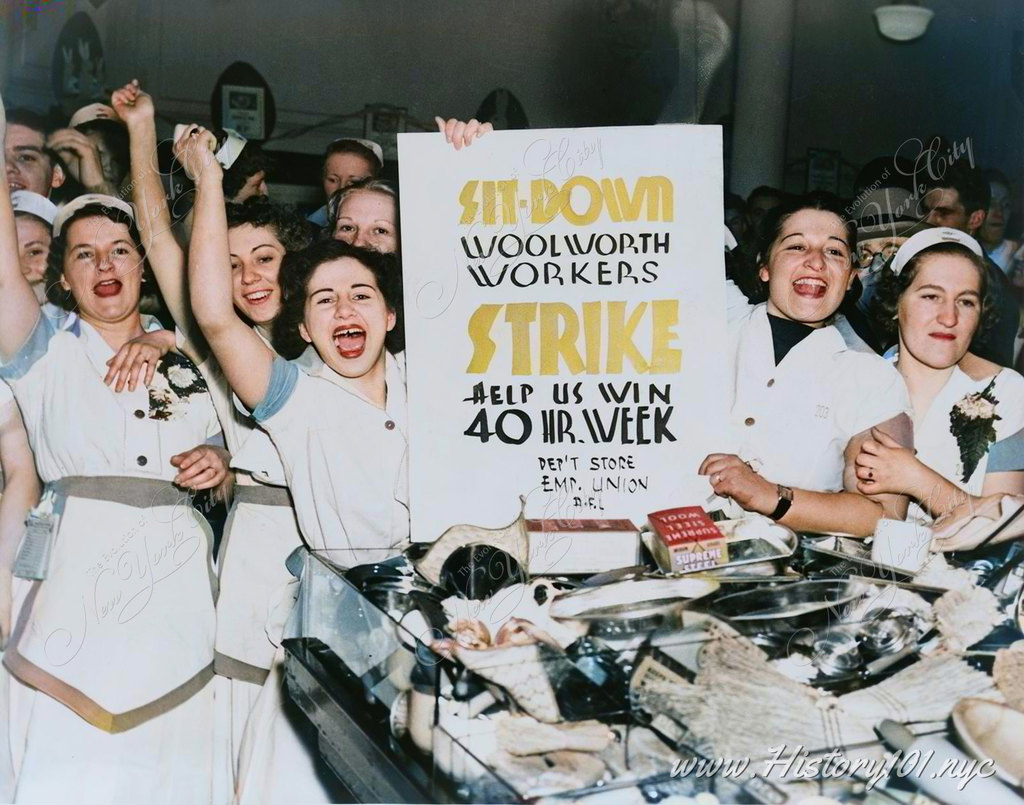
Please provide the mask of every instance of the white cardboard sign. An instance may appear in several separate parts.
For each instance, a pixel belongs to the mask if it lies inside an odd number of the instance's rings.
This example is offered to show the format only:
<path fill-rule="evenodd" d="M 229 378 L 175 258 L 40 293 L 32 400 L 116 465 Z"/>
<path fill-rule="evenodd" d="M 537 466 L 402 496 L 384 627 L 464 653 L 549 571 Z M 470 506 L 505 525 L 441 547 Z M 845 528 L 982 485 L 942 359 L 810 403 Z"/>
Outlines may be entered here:
<path fill-rule="evenodd" d="M 710 126 L 665 126 L 495 132 L 458 153 L 437 134 L 399 134 L 402 244 L 407 342 L 412 536 L 415 541 L 431 541 L 458 522 L 496 528 L 516 518 L 520 494 L 527 498 L 528 518 L 629 518 L 641 526 L 649 511 L 704 502 L 711 489 L 695 472 L 703 456 L 726 443 L 726 329 L 724 295 L 721 128 Z"/>

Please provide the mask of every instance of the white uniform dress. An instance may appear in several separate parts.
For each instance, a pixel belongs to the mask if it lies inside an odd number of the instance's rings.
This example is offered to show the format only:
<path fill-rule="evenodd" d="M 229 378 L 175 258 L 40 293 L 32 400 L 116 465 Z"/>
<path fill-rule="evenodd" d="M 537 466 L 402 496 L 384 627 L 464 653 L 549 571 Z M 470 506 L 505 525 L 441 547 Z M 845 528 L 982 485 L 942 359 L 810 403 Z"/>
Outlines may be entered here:
<path fill-rule="evenodd" d="M 383 410 L 362 397 L 349 382 L 309 355 L 301 363 L 275 359 L 268 393 L 252 414 L 271 435 L 280 453 L 304 538 L 309 547 L 341 566 L 375 562 L 398 553 L 408 540 L 406 401 L 403 356 L 386 355 L 387 403 Z M 278 660 L 248 722 L 239 767 L 238 802 L 244 805 L 315 801 L 313 793 L 328 793 L 309 772 L 309 747 L 298 743 L 283 704 L 283 652 L 278 651 Z M 295 773 L 298 764 L 304 771 Z"/>
<path fill-rule="evenodd" d="M 965 480 L 965 468 L 958 441 L 952 430 L 951 415 L 955 406 L 962 403 L 967 410 L 986 416 L 992 413 L 1001 418 L 992 421 L 997 441 L 1012 436 L 1024 426 L 1024 378 L 1014 370 L 1003 368 L 996 376 L 974 381 L 956 366 L 928 410 L 914 415 L 915 444 L 918 460 L 972 495 L 980 495 L 989 461 L 992 443 Z M 970 405 L 971 396 L 985 391 L 991 384 L 990 394 L 996 403 L 990 412 L 987 405 Z M 921 507 L 913 502 L 908 513 L 908 519 L 930 520 L 930 515 Z"/>
<path fill-rule="evenodd" d="M 213 355 L 199 361 L 195 346 L 180 329 L 176 334 L 179 349 L 193 357 L 208 386 L 222 425 L 236 479 L 233 503 L 227 520 L 217 562 L 219 585 L 215 647 L 216 697 L 215 793 L 220 801 L 230 800 L 237 785 L 239 758 L 248 719 L 272 668 L 292 599 L 294 580 L 284 564 L 289 554 L 302 544 L 281 461 L 268 435 L 248 416 L 234 406 L 226 378 Z M 327 801 L 316 786 L 304 791 L 304 798 L 311 802 Z M 310 778 L 314 772 L 302 768 L 301 757 L 292 772 L 298 778 Z"/>
<path fill-rule="evenodd" d="M 210 529 L 186 495 L 169 484 L 177 472 L 169 459 L 216 436 L 221 429 L 204 383 L 192 365 L 178 356 L 164 358 L 150 387 L 117 393 L 102 382 L 113 351 L 94 328 L 79 320 L 60 332 L 42 315 L 24 346 L 0 371 L 18 400 L 41 479 L 48 485 L 43 504 L 59 515 L 52 560 L 45 581 L 22 583 L 16 593 L 16 624 L 3 661 L 12 676 L 8 714 L 16 802 L 209 802 L 212 771 L 214 603 Z"/>
<path fill-rule="evenodd" d="M 753 464 L 761 475 L 772 482 L 810 491 L 835 492 L 843 490 L 844 452 L 852 437 L 911 409 L 904 382 L 896 370 L 853 335 L 851 329 L 829 325 L 817 329 L 793 347 L 777 366 L 766 304 L 750 306 L 734 297 L 729 306 L 733 361 L 730 374 L 732 393 L 730 417 L 734 443 L 730 451 Z"/>
<path fill-rule="evenodd" d="M 293 361 L 275 358 L 268 393 L 252 415 L 271 436 L 280 454 L 302 533 L 310 549 L 343 568 L 380 561 L 401 552 L 409 537 L 406 398 L 403 357 L 386 354 L 387 407 L 381 409 L 362 396 L 352 383 L 322 363 L 306 373 Z"/>

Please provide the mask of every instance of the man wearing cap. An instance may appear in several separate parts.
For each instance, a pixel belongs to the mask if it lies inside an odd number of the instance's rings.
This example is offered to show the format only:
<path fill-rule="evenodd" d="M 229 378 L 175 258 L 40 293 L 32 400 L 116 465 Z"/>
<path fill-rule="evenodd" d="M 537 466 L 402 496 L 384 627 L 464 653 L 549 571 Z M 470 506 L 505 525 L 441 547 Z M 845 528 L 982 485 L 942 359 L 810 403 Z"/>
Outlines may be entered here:
<path fill-rule="evenodd" d="M 952 227 L 975 237 L 984 222 L 989 205 L 990 190 L 983 173 L 962 160 L 949 165 L 944 175 L 932 183 L 920 204 L 926 221 L 933 226 Z M 1012 367 L 1014 362 L 1015 343 L 1020 325 L 1020 312 L 1009 279 L 998 266 L 986 257 L 989 290 L 997 316 L 995 324 L 975 337 L 970 350 L 973 354 L 1003 366 Z"/>
<path fill-rule="evenodd" d="M 931 227 L 927 222 L 913 217 L 911 211 L 914 206 L 911 192 L 904 187 L 886 186 L 867 190 L 858 196 L 856 264 L 862 291 L 856 305 L 857 310 L 870 321 L 877 280 L 881 271 L 904 242 L 913 234 Z"/>
<path fill-rule="evenodd" d="M 65 182 L 64 170 L 52 152 L 46 148 L 46 126 L 42 117 L 28 110 L 14 109 L 7 114 L 7 125 L 4 140 L 4 149 L 6 168 L 6 180 L 11 191 L 26 190 L 47 197 Z"/>

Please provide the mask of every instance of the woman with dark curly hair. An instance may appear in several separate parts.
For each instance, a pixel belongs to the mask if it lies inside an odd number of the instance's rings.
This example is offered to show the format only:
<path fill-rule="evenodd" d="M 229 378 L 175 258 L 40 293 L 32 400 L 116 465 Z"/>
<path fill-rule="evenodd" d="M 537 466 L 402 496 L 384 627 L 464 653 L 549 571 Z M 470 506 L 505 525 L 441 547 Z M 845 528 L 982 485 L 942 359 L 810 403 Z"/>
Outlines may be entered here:
<path fill-rule="evenodd" d="M 246 720 L 272 665 L 285 619 L 268 612 L 292 579 L 285 566 L 286 557 L 302 544 L 281 461 L 267 434 L 233 405 L 229 384 L 194 321 L 186 287 L 185 255 L 171 231 L 171 220 L 158 175 L 150 157 L 156 146 L 153 100 L 134 82 L 113 93 L 112 104 L 125 121 L 130 135 L 134 201 L 145 214 L 140 222 L 153 270 L 177 327 L 176 339 L 162 348 L 175 348 L 192 357 L 210 386 L 232 458 L 237 482 L 217 561 L 219 581 L 215 667 L 227 689 L 220 699 L 230 704 L 219 716 L 216 783 L 228 799 L 233 785 Z M 307 222 L 291 211 L 258 196 L 240 204 L 224 203 L 223 185 L 216 190 L 220 200 L 219 217 L 227 223 L 222 244 L 229 257 L 224 267 L 230 278 L 232 303 L 240 319 L 268 345 L 281 305 L 280 268 L 286 252 L 302 248 L 310 242 L 313 231 Z M 192 138 L 187 133 L 174 145 L 175 156 L 183 163 Z"/>
<path fill-rule="evenodd" d="M 708 475 L 714 492 L 744 510 L 770 517 L 798 531 L 841 531 L 859 536 L 871 535 L 882 516 L 903 518 L 907 501 L 899 493 L 872 495 L 857 490 L 853 464 L 859 446 L 874 426 L 909 444 L 911 440 L 906 391 L 897 373 L 846 327 L 840 328 L 839 308 L 854 281 L 853 254 L 856 247 L 856 227 L 845 219 L 841 205 L 829 198 L 811 197 L 790 201 L 770 211 L 763 222 L 757 260 L 758 276 L 767 286 L 767 302 L 752 307 L 734 286 L 729 309 L 732 354 L 731 449 L 707 456 L 698 472 Z"/>
<path fill-rule="evenodd" d="M 278 355 L 245 323 L 233 301 L 232 280 L 225 268 L 230 259 L 218 166 L 210 149 L 215 139 L 203 129 L 190 133 L 194 145 L 183 150 L 184 164 L 197 185 L 195 220 L 188 265 L 193 312 L 232 390 L 274 442 L 279 454 L 305 545 L 344 567 L 375 562 L 400 553 L 409 536 L 405 386 L 402 357 L 392 355 L 384 346 L 397 314 L 388 296 L 390 283 L 398 276 L 391 257 L 331 240 L 285 256 L 282 308 L 274 329 L 297 330 L 304 344 L 312 345 L 317 364 L 303 367 Z M 283 708 L 283 655 L 279 650 L 271 677 L 261 691 L 246 729 L 236 788 L 237 801 L 332 801 L 317 789 L 307 750 L 290 734 Z"/>
<path fill-rule="evenodd" d="M 1021 492 L 1018 473 L 986 473 L 991 445 L 1024 427 L 1024 379 L 1018 373 L 977 357 L 968 351 L 973 338 L 989 324 L 993 314 L 982 247 L 975 239 L 954 228 L 935 228 L 918 233 L 905 241 L 879 278 L 874 310 L 879 328 L 899 342 L 895 365 L 906 382 L 912 404 L 916 453 L 893 443 L 881 433 L 862 444 L 856 460 L 858 487 L 863 493 L 898 492 L 910 495 L 914 501 L 907 516 L 917 519 L 937 518 L 964 502 L 967 495 L 987 495 L 1002 492 Z"/>

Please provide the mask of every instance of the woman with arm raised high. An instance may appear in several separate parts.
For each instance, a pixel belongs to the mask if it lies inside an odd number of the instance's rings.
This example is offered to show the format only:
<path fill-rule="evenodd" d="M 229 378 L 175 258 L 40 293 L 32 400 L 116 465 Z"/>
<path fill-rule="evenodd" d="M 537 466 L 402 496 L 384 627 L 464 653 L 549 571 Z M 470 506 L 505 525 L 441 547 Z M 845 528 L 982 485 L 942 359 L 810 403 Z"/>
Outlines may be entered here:
<path fill-rule="evenodd" d="M 17 774 L 17 801 L 209 801 L 213 703 L 212 680 L 214 611 L 209 527 L 191 505 L 189 490 L 221 487 L 229 482 L 225 451 L 209 444 L 221 431 L 204 382 L 190 362 L 176 355 L 160 361 L 151 386 L 117 393 L 105 383 L 109 359 L 128 341 L 144 332 L 138 308 L 144 255 L 130 205 L 109 196 L 85 196 L 67 205 L 56 219 L 46 274 L 50 299 L 79 312 L 75 326 L 59 332 L 41 311 L 17 258 L 17 239 L 7 186 L 0 188 L 0 369 L 21 407 L 39 475 L 47 487 L 34 516 L 34 538 L 53 545 L 49 563 L 35 569 L 42 580 L 22 584 L 17 622 L 2 662 L 11 675 L 12 713 L 28 714 L 16 737 L 23 751 Z"/>

